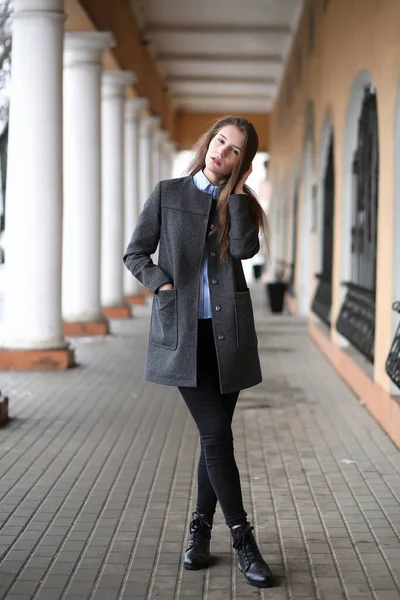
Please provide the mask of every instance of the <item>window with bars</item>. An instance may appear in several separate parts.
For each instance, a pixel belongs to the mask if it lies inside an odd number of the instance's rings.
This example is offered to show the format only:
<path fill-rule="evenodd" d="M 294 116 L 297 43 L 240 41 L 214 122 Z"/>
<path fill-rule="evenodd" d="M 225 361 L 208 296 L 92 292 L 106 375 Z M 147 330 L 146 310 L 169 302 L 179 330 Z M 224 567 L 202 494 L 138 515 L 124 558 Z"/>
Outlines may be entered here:
<path fill-rule="evenodd" d="M 376 281 L 377 214 L 378 186 L 378 139 L 376 93 L 370 88 L 366 88 L 365 93 L 363 107 L 359 123 L 358 145 L 354 155 L 353 164 L 353 203 L 351 237 L 351 253 L 352 257 L 351 274 L 351 282 L 374 293 Z"/>
<path fill-rule="evenodd" d="M 328 153 L 328 156 L 323 186 L 323 225 L 321 234 L 322 236 L 322 271 L 315 276 L 318 278 L 318 284 L 312 306 L 313 312 L 323 320 L 326 324 L 330 325 L 330 320 L 332 297 L 332 278 L 333 256 L 333 235 L 334 213 L 334 149 L 333 134 L 331 136 Z"/>
<path fill-rule="evenodd" d="M 351 260 L 350 281 L 346 282 L 347 292 L 337 322 L 337 330 L 373 363 L 374 357 L 376 276 L 377 230 L 379 159 L 377 108 L 376 92 L 370 84 L 364 91 L 364 97 L 358 127 L 358 140 L 353 159 L 352 188 L 351 244 L 350 251 Z"/>

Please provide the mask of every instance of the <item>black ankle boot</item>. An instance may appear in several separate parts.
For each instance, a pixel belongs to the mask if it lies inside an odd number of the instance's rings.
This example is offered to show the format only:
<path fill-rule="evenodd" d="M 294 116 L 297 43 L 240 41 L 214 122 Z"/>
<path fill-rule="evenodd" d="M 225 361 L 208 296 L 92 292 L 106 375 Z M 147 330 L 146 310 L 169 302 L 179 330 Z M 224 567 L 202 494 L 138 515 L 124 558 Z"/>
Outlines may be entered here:
<path fill-rule="evenodd" d="M 252 531 L 254 528 L 247 524 L 231 530 L 234 542 L 233 545 L 237 553 L 238 565 L 239 569 L 243 574 L 247 583 L 258 588 L 265 588 L 274 586 L 273 577 L 270 569 L 262 557 Z"/>
<path fill-rule="evenodd" d="M 211 563 L 210 549 L 211 531 L 211 526 L 202 514 L 193 513 L 193 519 L 190 525 L 190 532 L 188 546 L 185 553 L 184 560 L 184 568 L 190 570 L 202 569 L 208 567 Z"/>

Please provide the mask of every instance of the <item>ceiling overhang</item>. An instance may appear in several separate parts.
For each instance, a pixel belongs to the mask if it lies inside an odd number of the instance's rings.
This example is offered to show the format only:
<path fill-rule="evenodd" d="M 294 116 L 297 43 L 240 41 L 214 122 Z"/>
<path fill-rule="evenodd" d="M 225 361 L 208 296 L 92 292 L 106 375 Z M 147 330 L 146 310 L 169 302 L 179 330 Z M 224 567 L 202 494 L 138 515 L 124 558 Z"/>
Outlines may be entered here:
<path fill-rule="evenodd" d="M 297 27 L 304 0 L 220 0 L 217 4 L 216 0 L 167 0 L 129 0 L 137 20 L 143 41 L 154 60 L 177 112 L 190 113 L 240 112 L 264 114 L 271 111 L 278 92 L 286 61 Z"/>

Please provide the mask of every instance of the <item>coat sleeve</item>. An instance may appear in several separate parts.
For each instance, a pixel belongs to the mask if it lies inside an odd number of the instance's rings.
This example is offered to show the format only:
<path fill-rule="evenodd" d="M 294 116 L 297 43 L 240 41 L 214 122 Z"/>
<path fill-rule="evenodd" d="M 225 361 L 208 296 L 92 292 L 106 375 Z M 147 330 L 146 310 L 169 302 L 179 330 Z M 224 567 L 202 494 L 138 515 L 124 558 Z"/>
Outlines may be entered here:
<path fill-rule="evenodd" d="M 139 217 L 131 239 L 123 258 L 124 263 L 128 270 L 146 287 L 153 293 L 162 285 L 169 282 L 173 283 L 171 277 L 167 274 L 157 265 L 153 263 L 151 256 L 156 250 L 160 239 L 161 219 L 161 186 L 159 182 L 145 204 L 143 209 Z"/>
<path fill-rule="evenodd" d="M 236 259 L 241 260 L 252 258 L 259 251 L 260 247 L 258 232 L 251 219 L 249 212 L 249 200 L 247 195 L 243 194 L 233 194 L 229 200 L 230 224 L 230 249 L 232 257 Z"/>

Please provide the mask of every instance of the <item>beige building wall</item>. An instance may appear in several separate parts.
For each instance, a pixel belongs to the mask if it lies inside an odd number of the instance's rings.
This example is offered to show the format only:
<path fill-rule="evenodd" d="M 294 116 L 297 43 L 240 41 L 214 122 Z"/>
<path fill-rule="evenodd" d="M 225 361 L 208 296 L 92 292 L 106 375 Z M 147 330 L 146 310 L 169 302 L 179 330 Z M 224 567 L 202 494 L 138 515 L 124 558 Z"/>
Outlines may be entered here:
<path fill-rule="evenodd" d="M 175 119 L 176 124 L 175 128 L 179 150 L 190 150 L 202 134 L 209 129 L 214 122 L 221 118 L 225 117 L 228 113 L 177 113 Z M 252 122 L 257 132 L 259 139 L 259 150 L 263 152 L 268 151 L 270 130 L 270 115 L 266 114 L 255 114 L 240 114 Z"/>
<path fill-rule="evenodd" d="M 395 393 L 385 372 L 385 362 L 393 337 L 394 320 L 391 304 L 400 291 L 394 273 L 400 279 L 400 258 L 395 265 L 395 226 L 400 237 L 400 222 L 394 223 L 395 199 L 399 202 L 399 190 L 394 190 L 395 172 L 400 168 L 399 139 L 395 145 L 396 108 L 399 104 L 398 85 L 400 70 L 400 3 L 396 0 L 312 0 L 307 3 L 288 62 L 279 97 L 272 114 L 270 142 L 273 202 L 286 203 L 283 190 L 288 190 L 292 202 L 295 173 L 299 171 L 299 215 L 297 243 L 296 295 L 292 303 L 293 310 L 302 313 L 307 312 L 315 290 L 315 273 L 319 271 L 320 237 L 312 226 L 317 225 L 322 201 L 321 187 L 322 165 L 326 159 L 330 124 L 334 134 L 335 202 L 332 319 L 335 324 L 345 292 L 341 284 L 348 274 L 350 247 L 345 224 L 351 197 L 350 165 L 356 140 L 364 86 L 369 81 L 373 82 L 377 96 L 379 148 L 378 242 L 374 382 L 387 392 Z M 331 340 L 337 347 L 342 344 L 334 325 L 331 332 Z M 285 259 L 290 261 L 289 251 Z"/>

